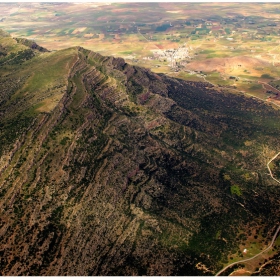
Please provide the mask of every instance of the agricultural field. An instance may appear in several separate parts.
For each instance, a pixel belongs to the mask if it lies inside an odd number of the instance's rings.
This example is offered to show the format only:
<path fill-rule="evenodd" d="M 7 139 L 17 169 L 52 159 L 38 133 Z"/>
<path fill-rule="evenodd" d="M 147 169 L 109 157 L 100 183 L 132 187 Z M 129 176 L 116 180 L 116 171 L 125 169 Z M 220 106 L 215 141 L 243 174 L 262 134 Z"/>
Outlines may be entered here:
<path fill-rule="evenodd" d="M 0 3 L 0 27 L 15 37 L 22 37 L 34 40 L 39 44 L 50 50 L 57 50 L 78 45 L 105 55 L 122 57 L 129 63 L 149 68 L 154 72 L 166 74 L 188 80 L 201 80 L 255 96 L 279 106 L 278 95 L 261 85 L 258 81 L 276 85 L 280 74 L 279 38 L 280 28 L 280 5 L 276 3 L 179 3 L 175 5 L 168 3 L 104 3 Z"/>

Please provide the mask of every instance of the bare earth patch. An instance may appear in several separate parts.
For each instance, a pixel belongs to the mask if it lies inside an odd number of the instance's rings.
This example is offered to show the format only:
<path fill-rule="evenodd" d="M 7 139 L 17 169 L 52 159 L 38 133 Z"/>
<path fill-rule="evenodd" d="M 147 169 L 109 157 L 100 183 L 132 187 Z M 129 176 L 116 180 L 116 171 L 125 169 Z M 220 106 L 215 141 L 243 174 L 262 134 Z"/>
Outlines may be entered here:
<path fill-rule="evenodd" d="M 206 59 L 202 61 L 193 61 L 188 64 L 188 69 L 193 70 L 203 71 L 210 72 L 214 71 L 223 72 L 230 72 L 232 71 L 239 72 L 239 69 L 244 69 L 245 68 L 249 69 L 260 66 L 267 66 L 270 64 L 269 63 L 265 61 L 260 59 L 247 56 L 238 56 L 236 57 L 222 58 L 218 58 Z"/>
<path fill-rule="evenodd" d="M 239 269 L 231 273 L 230 276 L 250 276 L 251 274 L 250 272 L 245 269 L 241 268 L 243 269 Z"/>

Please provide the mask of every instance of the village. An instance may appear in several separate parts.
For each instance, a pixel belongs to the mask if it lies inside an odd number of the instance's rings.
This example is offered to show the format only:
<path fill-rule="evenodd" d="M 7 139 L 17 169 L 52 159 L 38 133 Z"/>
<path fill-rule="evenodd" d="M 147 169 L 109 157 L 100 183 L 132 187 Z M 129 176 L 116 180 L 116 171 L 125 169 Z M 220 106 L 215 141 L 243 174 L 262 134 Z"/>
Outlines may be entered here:
<path fill-rule="evenodd" d="M 169 66 L 173 69 L 177 67 L 178 63 L 182 60 L 184 60 L 187 58 L 191 59 L 190 52 L 188 51 L 192 50 L 192 47 L 187 47 L 185 44 L 175 49 L 161 49 L 159 48 L 151 50 L 153 52 L 153 56 L 151 57 L 146 57 L 142 59 L 153 59 L 158 60 L 162 62 L 166 62 L 165 61 L 169 62 Z"/>

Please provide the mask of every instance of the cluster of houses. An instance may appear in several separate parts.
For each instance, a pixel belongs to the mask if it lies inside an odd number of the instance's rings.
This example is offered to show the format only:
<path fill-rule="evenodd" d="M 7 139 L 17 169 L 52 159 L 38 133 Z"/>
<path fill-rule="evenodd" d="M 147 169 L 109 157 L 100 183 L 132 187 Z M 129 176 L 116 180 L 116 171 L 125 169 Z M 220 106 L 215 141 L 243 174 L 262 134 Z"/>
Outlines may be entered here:
<path fill-rule="evenodd" d="M 154 59 L 170 62 L 171 69 L 176 67 L 178 61 L 188 58 L 192 58 L 190 56 L 189 50 L 190 52 L 190 48 L 184 45 L 181 47 L 179 47 L 175 49 L 168 49 L 164 50 L 156 49 L 152 50 L 152 51 L 154 55 Z"/>

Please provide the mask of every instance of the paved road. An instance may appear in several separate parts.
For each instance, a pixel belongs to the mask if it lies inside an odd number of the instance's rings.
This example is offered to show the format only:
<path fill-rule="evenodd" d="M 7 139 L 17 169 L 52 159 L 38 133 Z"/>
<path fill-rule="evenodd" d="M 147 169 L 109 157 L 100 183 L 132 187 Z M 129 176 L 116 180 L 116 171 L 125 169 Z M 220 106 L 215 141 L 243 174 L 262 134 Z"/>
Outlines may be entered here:
<path fill-rule="evenodd" d="M 216 274 L 215 276 L 218 276 L 228 268 L 236 264 L 246 262 L 251 260 L 257 257 L 267 251 L 272 247 L 275 240 L 280 230 L 280 225 L 279 225 L 275 233 L 269 246 L 265 249 L 256 255 L 250 258 L 243 260 L 238 261 L 230 264 L 225 267 Z M 267 167 L 269 171 L 271 178 L 280 184 L 280 181 L 274 178 L 270 168 L 269 165 L 272 161 L 280 155 L 280 152 L 279 152 L 267 163 Z"/>

